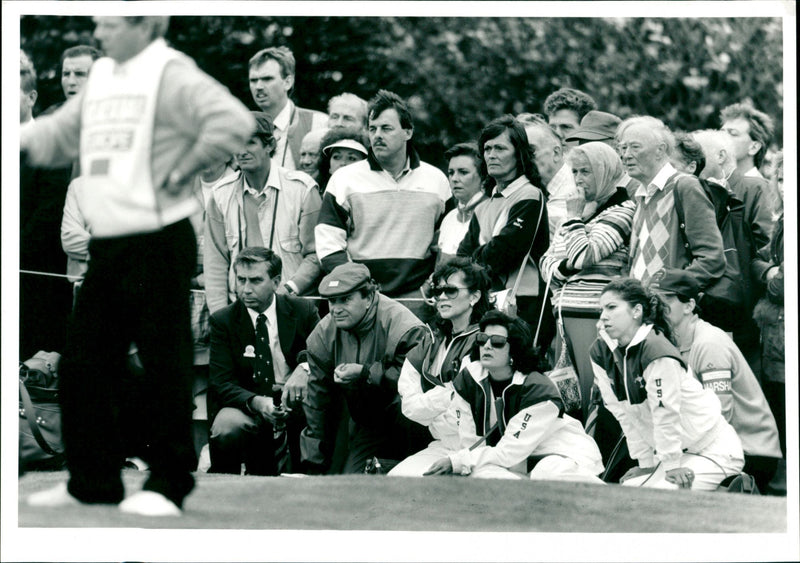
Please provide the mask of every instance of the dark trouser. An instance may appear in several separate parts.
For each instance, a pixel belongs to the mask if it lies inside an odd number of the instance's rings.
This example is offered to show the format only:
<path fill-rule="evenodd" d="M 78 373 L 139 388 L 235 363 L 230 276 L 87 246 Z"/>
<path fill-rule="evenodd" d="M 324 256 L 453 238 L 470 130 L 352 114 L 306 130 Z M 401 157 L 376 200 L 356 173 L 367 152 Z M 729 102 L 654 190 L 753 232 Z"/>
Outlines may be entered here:
<path fill-rule="evenodd" d="M 740 323 L 732 332 L 733 336 L 733 340 L 744 356 L 749 366 L 759 382 L 763 387 L 763 382 L 760 333 L 758 327 L 752 319 L 752 311 L 750 311 L 746 319 L 742 319 Z"/>
<path fill-rule="evenodd" d="M 63 435 L 70 478 L 68 487 L 71 494 L 82 501 L 92 503 L 118 503 L 125 496 L 120 471 L 124 455 L 121 436 L 120 407 L 128 399 L 122 391 L 121 382 L 130 343 L 136 342 L 143 367 L 142 383 L 147 390 L 147 398 L 133 409 L 137 412 L 141 434 L 148 444 L 147 460 L 151 471 L 143 489 L 161 493 L 180 506 L 195 484 L 191 472 L 196 464 L 191 435 L 192 413 L 191 380 L 192 352 L 189 303 L 190 280 L 196 266 L 196 239 L 188 218 L 154 233 L 90 241 L 90 267 L 77 298 L 61 366 L 61 384 Z"/>
<path fill-rule="evenodd" d="M 281 470 L 285 472 L 298 472 L 300 464 L 299 436 L 305 424 L 305 418 L 302 410 L 295 409 L 290 412 L 285 424 L 285 438 L 288 446 L 289 458 L 288 464 L 280 470 L 277 462 L 276 451 L 280 445 L 276 438 L 272 424 L 251 414 L 247 414 L 236 408 L 227 407 L 220 410 L 212 423 L 209 440 L 209 450 L 211 461 L 210 473 L 228 473 L 239 474 L 244 462 L 247 475 L 262 475 L 273 476 L 278 475 Z"/>
<path fill-rule="evenodd" d="M 601 452 L 605 470 L 601 475 L 606 482 L 613 483 L 618 483 L 620 478 L 631 468 L 638 464 L 631 458 L 628 451 L 627 444 L 618 421 L 604 405 L 600 405 L 598 409 L 598 415 L 595 429 L 594 438 Z"/>
<path fill-rule="evenodd" d="M 49 277 L 32 274 L 20 274 L 19 299 L 19 361 L 25 361 L 41 350 L 63 353 L 67 330 L 67 323 L 72 307 L 72 283 L 64 278 Z M 42 268 L 28 267 L 37 270 L 53 271 L 54 267 Z"/>
<path fill-rule="evenodd" d="M 755 480 L 759 490 L 763 494 L 765 494 L 778 466 L 778 458 L 751 455 L 745 454 L 745 465 L 742 471 L 752 476 Z"/>
<path fill-rule="evenodd" d="M 517 296 L 518 316 L 530 325 L 531 335 L 535 338 L 540 315 L 542 314 L 542 310 L 543 300 L 546 299 L 538 340 L 533 344 L 539 350 L 543 359 L 556 333 L 555 319 L 553 315 L 552 308 L 549 298 L 546 298 L 541 296 Z M 551 362 L 548 361 L 545 365 L 540 367 L 540 370 L 551 369 L 552 367 Z"/>
<path fill-rule="evenodd" d="M 380 429 L 368 427 L 350 420 L 349 452 L 343 472 L 347 474 L 364 473 L 366 462 L 374 456 L 383 459 L 401 461 L 407 457 L 425 448 L 433 439 L 427 428 L 406 418 L 400 410 L 399 400 L 392 403 L 387 409 L 387 416 L 386 423 Z"/>
<path fill-rule="evenodd" d="M 784 459 L 786 456 L 786 420 L 785 405 L 786 401 L 785 396 L 785 383 L 769 381 L 763 381 L 763 390 L 769 406 L 775 418 L 778 430 L 781 449 Z"/>

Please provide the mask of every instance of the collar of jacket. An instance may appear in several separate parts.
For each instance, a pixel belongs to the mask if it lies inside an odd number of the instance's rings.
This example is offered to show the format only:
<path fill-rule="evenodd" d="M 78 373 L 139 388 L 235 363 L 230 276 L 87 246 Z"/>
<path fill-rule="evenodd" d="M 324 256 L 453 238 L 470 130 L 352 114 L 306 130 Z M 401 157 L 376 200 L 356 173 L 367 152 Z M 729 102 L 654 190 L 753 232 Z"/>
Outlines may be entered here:
<path fill-rule="evenodd" d="M 412 141 L 407 141 L 407 149 L 406 147 L 407 156 L 410 161 L 410 167 L 412 170 L 418 168 L 420 165 L 420 159 L 418 154 L 411 142 Z M 371 148 L 369 147 L 367 160 L 368 160 L 371 170 L 378 172 L 384 170 L 376 158 Z"/>
<path fill-rule="evenodd" d="M 629 348 L 640 343 L 645 340 L 653 328 L 653 324 L 643 324 L 639 328 L 626 348 Z M 600 338 L 601 336 L 612 352 L 617 349 L 619 345 L 616 339 L 612 339 L 604 330 L 600 330 L 599 332 Z"/>
<path fill-rule="evenodd" d="M 480 383 L 489 377 L 489 372 L 481 365 L 480 361 L 472 361 L 464 367 L 470 375 L 476 382 Z M 515 371 L 512 376 L 512 382 L 508 385 L 522 385 L 525 379 L 525 375 L 518 371 Z"/>
<path fill-rule="evenodd" d="M 374 299 L 372 304 L 366 312 L 364 316 L 359 323 L 354 326 L 349 332 L 352 332 L 360 337 L 372 330 L 375 324 L 380 297 L 380 293 L 376 290 L 374 294 Z"/>

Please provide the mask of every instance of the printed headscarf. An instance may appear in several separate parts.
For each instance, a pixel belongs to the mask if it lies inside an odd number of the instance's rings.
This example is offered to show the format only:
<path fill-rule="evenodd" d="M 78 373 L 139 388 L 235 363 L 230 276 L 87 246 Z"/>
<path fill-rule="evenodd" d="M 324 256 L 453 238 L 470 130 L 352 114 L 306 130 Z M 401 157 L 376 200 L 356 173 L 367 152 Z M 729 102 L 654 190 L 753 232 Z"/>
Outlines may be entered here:
<path fill-rule="evenodd" d="M 602 142 L 590 142 L 571 149 L 569 157 L 570 165 L 575 154 L 582 154 L 587 158 L 591 166 L 596 184 L 595 197 L 594 201 L 599 207 L 615 194 L 619 184 L 626 174 L 619 156 L 613 148 Z"/>

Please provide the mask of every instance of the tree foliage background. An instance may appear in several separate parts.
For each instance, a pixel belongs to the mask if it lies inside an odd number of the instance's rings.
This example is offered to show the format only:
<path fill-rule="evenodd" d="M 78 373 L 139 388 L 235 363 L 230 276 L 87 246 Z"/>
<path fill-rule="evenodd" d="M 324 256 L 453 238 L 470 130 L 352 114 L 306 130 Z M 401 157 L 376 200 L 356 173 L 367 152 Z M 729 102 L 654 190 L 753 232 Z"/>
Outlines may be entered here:
<path fill-rule="evenodd" d="M 379 88 L 391 89 L 410 101 L 415 119 L 415 139 L 424 159 L 441 166 L 443 150 L 454 143 L 475 139 L 486 122 L 504 113 L 541 112 L 546 96 L 559 87 L 575 87 L 592 95 L 600 108 L 625 118 L 639 113 L 660 117 L 674 129 L 719 128 L 719 111 L 727 105 L 747 99 L 776 119 L 776 144 L 782 144 L 783 96 L 782 20 L 778 18 L 555 18 L 318 17 L 173 16 L 166 40 L 194 58 L 200 67 L 224 84 L 249 107 L 255 109 L 247 84 L 247 61 L 258 49 L 282 44 L 292 48 L 298 63 L 293 98 L 300 106 L 325 110 L 330 97 L 348 90 L 368 100 Z M 23 16 L 21 20 L 22 47 L 30 54 L 39 72 L 39 111 L 62 99 L 60 84 L 60 53 L 75 44 L 93 44 L 91 17 Z"/>

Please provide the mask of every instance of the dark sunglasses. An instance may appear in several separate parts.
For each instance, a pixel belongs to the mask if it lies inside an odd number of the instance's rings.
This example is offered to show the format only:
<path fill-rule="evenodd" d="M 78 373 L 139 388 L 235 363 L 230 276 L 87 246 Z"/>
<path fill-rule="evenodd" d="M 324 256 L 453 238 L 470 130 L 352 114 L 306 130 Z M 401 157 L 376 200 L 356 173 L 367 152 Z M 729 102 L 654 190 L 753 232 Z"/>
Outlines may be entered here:
<path fill-rule="evenodd" d="M 433 297 L 439 297 L 443 294 L 449 299 L 453 299 L 457 297 L 459 293 L 459 291 L 463 289 L 468 290 L 469 288 L 465 287 L 451 286 L 447 285 L 443 285 L 432 288 L 431 293 Z"/>
<path fill-rule="evenodd" d="M 496 335 L 490 335 L 486 333 L 482 332 L 477 334 L 476 339 L 477 342 L 480 346 L 484 346 L 488 342 L 490 342 L 492 347 L 498 349 L 503 347 L 507 344 L 508 340 L 508 336 Z"/>

